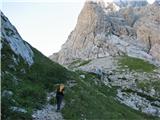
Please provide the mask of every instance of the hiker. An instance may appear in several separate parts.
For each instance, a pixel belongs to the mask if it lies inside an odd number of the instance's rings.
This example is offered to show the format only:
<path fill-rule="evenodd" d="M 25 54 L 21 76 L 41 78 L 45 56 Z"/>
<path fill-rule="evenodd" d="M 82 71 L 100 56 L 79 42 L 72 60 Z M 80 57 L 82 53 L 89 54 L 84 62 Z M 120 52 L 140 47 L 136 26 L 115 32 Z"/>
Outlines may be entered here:
<path fill-rule="evenodd" d="M 56 112 L 57 110 L 57 112 L 60 111 L 61 104 L 64 96 L 64 92 L 63 94 L 64 90 L 64 84 L 60 84 L 57 89 L 56 94 L 57 108 Z"/>

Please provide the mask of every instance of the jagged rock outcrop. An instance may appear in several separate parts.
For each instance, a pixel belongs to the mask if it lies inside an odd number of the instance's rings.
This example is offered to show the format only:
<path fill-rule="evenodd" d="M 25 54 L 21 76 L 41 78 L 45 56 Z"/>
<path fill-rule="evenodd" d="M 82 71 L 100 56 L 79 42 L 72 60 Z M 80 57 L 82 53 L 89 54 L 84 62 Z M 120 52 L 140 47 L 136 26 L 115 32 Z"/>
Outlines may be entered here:
<path fill-rule="evenodd" d="M 118 6 L 123 7 L 139 7 L 147 5 L 147 1 L 145 0 L 139 0 L 141 1 L 135 0 L 114 0 L 114 1 Z"/>
<path fill-rule="evenodd" d="M 155 4 L 153 4 L 153 5 L 145 7 L 144 9 L 139 10 L 139 15 L 140 13 L 142 17 L 136 22 L 134 26 L 137 32 L 137 38 L 141 40 L 146 45 L 149 50 L 150 50 L 153 45 L 154 47 L 154 44 L 160 44 L 160 34 L 158 34 L 160 31 L 160 6 Z"/>
<path fill-rule="evenodd" d="M 2 38 L 1 48 L 2 50 L 2 48 L 4 44 L 4 43 L 9 44 L 9 45 L 14 52 L 15 54 L 19 55 L 30 65 L 32 65 L 34 63 L 33 56 L 34 58 L 34 54 L 32 50 L 30 45 L 21 38 L 21 37 L 14 26 L 12 25 L 6 16 L 4 16 L 4 15 L 1 11 L 1 40 Z M 15 58 L 14 57 L 14 61 L 17 62 Z"/>
<path fill-rule="evenodd" d="M 150 54 L 156 58 L 158 58 L 159 62 L 160 60 L 160 44 L 154 44 L 151 49 L 150 52 Z"/>
<path fill-rule="evenodd" d="M 159 29 L 160 24 L 159 20 L 160 8 L 159 4 L 155 3 L 151 5 L 142 3 L 141 4 L 142 0 L 138 5 L 137 1 L 135 7 L 132 7 L 135 5 L 130 5 L 126 7 L 122 4 L 118 4 L 115 2 L 109 3 L 111 2 L 104 2 L 101 0 L 95 1 L 86 1 L 84 6 L 78 18 L 77 24 L 75 28 L 71 33 L 68 38 L 65 44 L 63 44 L 62 48 L 59 52 L 54 54 L 50 56 L 51 59 L 60 63 L 65 64 L 69 63 L 78 58 L 84 59 L 85 60 L 109 56 L 114 56 L 127 54 L 127 55 L 144 59 L 154 62 L 159 60 L 159 52 L 156 46 L 159 46 L 160 38 L 159 34 L 160 28 Z"/>

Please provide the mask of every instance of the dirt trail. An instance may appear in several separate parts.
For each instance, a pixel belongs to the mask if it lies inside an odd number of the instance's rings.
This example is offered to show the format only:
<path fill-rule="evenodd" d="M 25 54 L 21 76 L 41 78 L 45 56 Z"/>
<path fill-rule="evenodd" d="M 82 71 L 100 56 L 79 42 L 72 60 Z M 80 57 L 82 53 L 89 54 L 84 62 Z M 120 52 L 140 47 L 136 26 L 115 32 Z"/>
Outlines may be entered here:
<path fill-rule="evenodd" d="M 33 118 L 33 120 L 64 120 L 62 115 L 61 112 L 56 112 L 56 105 L 54 105 L 54 106 L 48 103 L 49 104 L 46 104 L 43 108 L 43 109 L 35 111 L 32 116 Z M 53 93 L 49 93 L 47 96 L 47 98 L 48 102 L 51 98 L 55 97 L 55 92 L 51 92 Z M 64 106 L 64 101 L 61 106 L 62 109 Z"/>

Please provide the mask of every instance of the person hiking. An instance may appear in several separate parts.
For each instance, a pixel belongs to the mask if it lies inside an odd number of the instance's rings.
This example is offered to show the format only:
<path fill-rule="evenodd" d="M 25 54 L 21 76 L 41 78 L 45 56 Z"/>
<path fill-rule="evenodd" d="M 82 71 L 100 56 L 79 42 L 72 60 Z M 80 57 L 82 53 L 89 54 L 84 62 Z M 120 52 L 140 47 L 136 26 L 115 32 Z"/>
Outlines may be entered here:
<path fill-rule="evenodd" d="M 57 108 L 56 112 L 57 110 L 57 112 L 60 111 L 61 104 L 64 96 L 64 84 L 60 84 L 57 89 L 56 94 Z"/>

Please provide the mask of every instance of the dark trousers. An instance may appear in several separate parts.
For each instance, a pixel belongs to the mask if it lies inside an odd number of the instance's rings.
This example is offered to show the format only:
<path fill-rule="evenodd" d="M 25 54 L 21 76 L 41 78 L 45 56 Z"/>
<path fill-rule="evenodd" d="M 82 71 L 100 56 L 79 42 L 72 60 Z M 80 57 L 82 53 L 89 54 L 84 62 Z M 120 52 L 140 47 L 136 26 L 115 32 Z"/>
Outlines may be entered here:
<path fill-rule="evenodd" d="M 63 95 L 58 95 L 56 96 L 57 104 L 57 110 L 60 110 L 61 104 L 63 99 Z"/>

